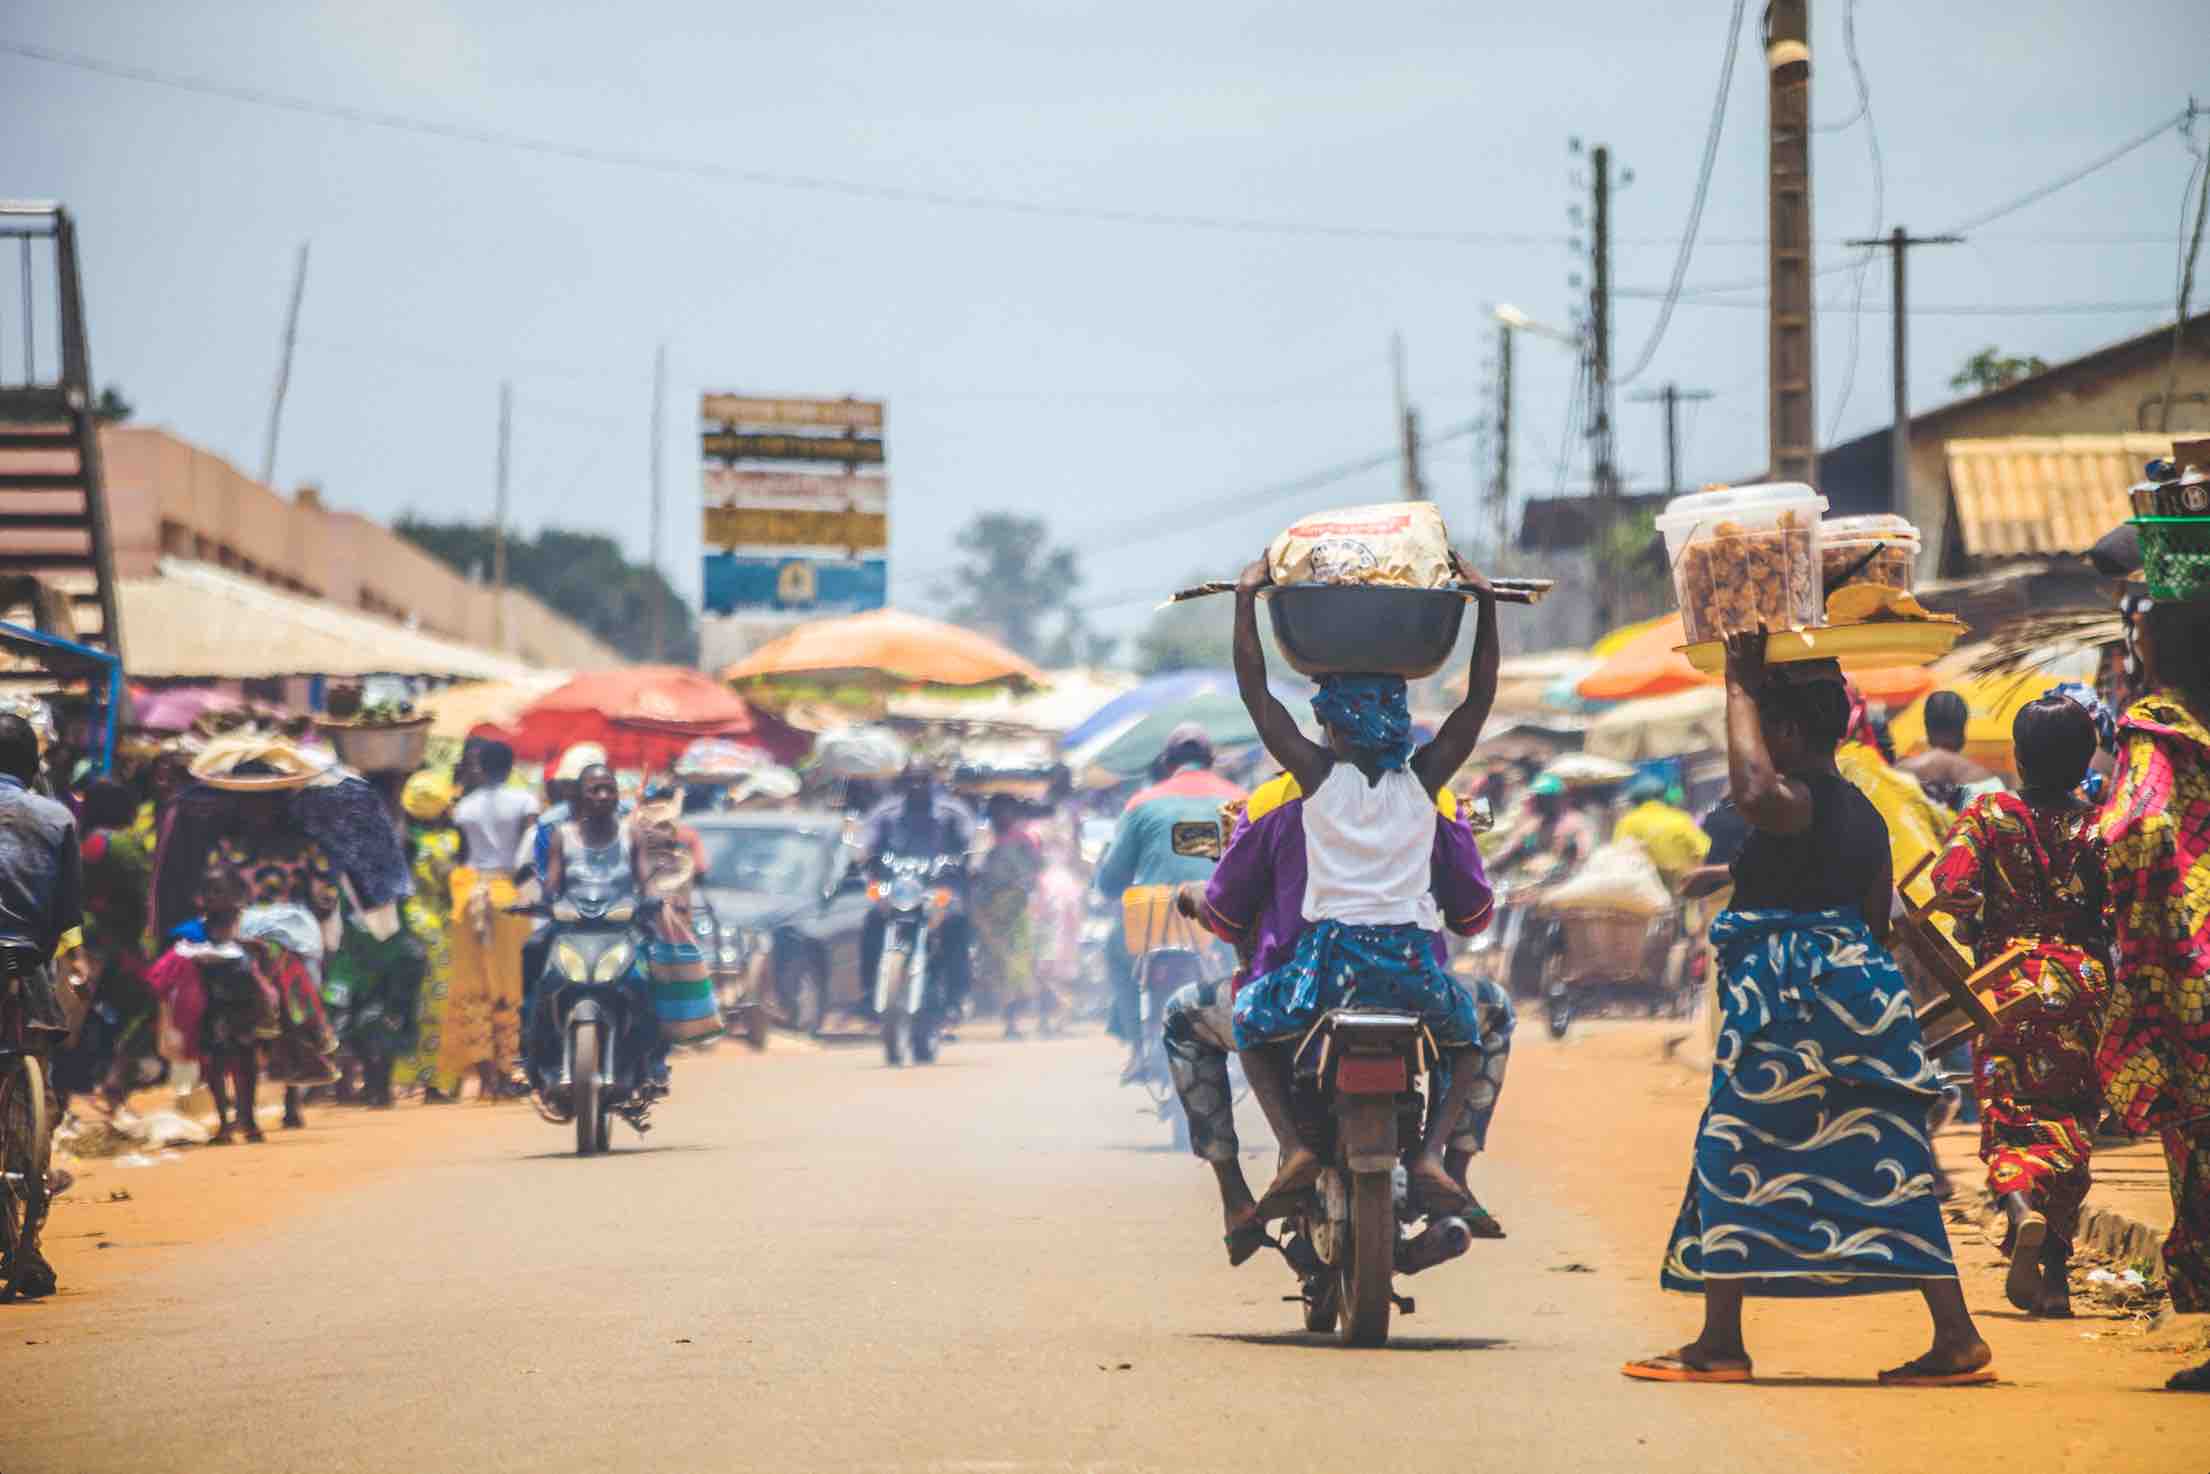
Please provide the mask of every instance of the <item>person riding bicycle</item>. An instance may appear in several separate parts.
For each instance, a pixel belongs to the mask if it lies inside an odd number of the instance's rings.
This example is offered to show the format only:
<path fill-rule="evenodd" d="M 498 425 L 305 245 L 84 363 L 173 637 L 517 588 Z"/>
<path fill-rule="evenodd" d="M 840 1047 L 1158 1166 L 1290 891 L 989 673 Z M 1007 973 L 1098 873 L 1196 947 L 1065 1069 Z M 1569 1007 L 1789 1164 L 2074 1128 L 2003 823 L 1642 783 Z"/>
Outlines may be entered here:
<path fill-rule="evenodd" d="M 1233 1011 L 1235 1041 L 1248 1078 L 1285 1155 L 1255 1217 L 1281 1216 L 1317 1178 L 1324 1164 L 1300 1136 L 1292 1107 L 1287 1050 L 1323 1015 L 1355 996 L 1359 1004 L 1417 1013 L 1443 1053 L 1451 1077 L 1410 1170 L 1412 1196 L 1432 1214 L 1468 1215 L 1476 1206 L 1444 1164 L 1448 1140 L 1481 1080 L 1481 1025 L 1472 996 L 1455 984 L 1433 955 L 1444 921 L 1431 891 L 1437 796 L 1473 752 L 1495 696 L 1499 660 L 1494 591 L 1470 567 L 1458 570 L 1480 605 L 1465 697 L 1430 742 L 1414 751 L 1405 679 L 1391 675 L 1325 675 L 1312 705 L 1326 744 L 1312 742 L 1268 687 L 1256 613 L 1258 591 L 1272 582 L 1269 559 L 1264 554 L 1242 573 L 1236 587 L 1234 658 L 1240 696 L 1270 754 L 1291 774 L 1303 795 L 1307 879 L 1302 910 L 1307 927 L 1290 957 L 1240 990 Z"/>
<path fill-rule="evenodd" d="M 49 1058 L 70 1029 L 52 966 L 58 949 L 83 926 L 81 860 L 76 819 L 64 805 L 31 791 L 41 763 L 38 733 L 20 715 L 0 712 L 0 949 L 13 980 L 13 1002 L 0 1001 L 0 1042 Z M 33 1246 L 18 1292 L 30 1297 L 53 1293 L 55 1277 Z"/>
<path fill-rule="evenodd" d="M 862 865 L 865 873 L 875 877 L 891 857 L 925 860 L 965 857 L 975 846 L 976 816 L 963 804 L 938 788 L 934 771 L 925 759 L 916 756 L 905 763 L 896 794 L 870 811 L 863 822 Z M 965 1004 L 970 974 L 971 930 L 963 907 L 943 917 L 932 954 L 932 968 L 939 968 L 947 1017 L 957 1017 Z M 862 922 L 860 941 L 860 1008 L 872 1017 L 875 980 L 888 918 L 879 908 L 871 908 Z"/>

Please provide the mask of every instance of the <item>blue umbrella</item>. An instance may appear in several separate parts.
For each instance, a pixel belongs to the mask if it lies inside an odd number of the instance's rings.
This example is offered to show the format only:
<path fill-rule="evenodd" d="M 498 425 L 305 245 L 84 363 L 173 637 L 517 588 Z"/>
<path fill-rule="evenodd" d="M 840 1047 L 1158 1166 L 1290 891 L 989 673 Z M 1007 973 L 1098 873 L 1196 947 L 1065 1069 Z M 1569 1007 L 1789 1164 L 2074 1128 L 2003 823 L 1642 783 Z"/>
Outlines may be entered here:
<path fill-rule="evenodd" d="M 1223 669 L 1187 669 L 1160 674 L 1113 698 L 1060 738 L 1062 750 L 1077 749 L 1116 726 L 1127 726 L 1161 707 L 1186 702 L 1204 695 L 1236 695 L 1237 685 L 1233 670 Z M 1276 679 L 1269 682 L 1274 694 L 1294 709 L 1298 702 L 1310 699 L 1310 686 Z"/>

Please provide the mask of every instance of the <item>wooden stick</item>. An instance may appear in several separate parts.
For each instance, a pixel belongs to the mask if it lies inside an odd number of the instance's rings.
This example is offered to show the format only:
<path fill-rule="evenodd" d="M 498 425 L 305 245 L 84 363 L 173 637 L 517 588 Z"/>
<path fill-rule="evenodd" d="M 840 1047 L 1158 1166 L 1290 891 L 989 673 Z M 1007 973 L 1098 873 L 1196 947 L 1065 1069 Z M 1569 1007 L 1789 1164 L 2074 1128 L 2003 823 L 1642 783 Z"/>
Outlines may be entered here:
<path fill-rule="evenodd" d="M 1490 581 L 1498 602 L 1531 606 L 1539 603 L 1554 588 L 1554 581 L 1546 579 L 1501 578 Z M 1203 597 L 1234 592 L 1234 582 L 1215 580 L 1174 592 L 1159 608 Z M 1469 594 L 1475 592 L 1471 585 L 1456 584 L 1448 586 L 1456 591 Z"/>

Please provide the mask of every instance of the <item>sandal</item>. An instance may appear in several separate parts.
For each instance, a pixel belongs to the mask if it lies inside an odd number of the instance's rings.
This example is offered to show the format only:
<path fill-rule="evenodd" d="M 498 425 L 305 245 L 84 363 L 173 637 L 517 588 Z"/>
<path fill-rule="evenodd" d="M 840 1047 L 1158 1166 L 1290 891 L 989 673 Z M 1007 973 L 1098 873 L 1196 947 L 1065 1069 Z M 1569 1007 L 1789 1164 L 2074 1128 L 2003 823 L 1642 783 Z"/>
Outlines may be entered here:
<path fill-rule="evenodd" d="M 1933 1359 L 1930 1355 L 1914 1359 L 1900 1367 L 1881 1371 L 1877 1375 L 1878 1384 L 1885 1386 L 1934 1388 L 1991 1384 L 1999 1379 L 1990 1366 L 1971 1370 L 1940 1369 L 1927 1365 Z"/>
<path fill-rule="evenodd" d="M 1266 1232 L 1262 1222 L 1253 1220 L 1225 1234 L 1223 1239 L 1231 1267 L 1239 1267 L 1273 1242 Z"/>
<path fill-rule="evenodd" d="M 2040 1212 L 2031 1212 L 2019 1222 L 2012 1243 L 2010 1264 L 2005 1285 L 2005 1296 L 2014 1307 L 2030 1313 L 2037 1311 L 2044 1293 L 2044 1269 L 2043 1260 L 2048 1228 L 2046 1218 Z"/>
<path fill-rule="evenodd" d="M 1627 1363 L 1622 1366 L 1622 1374 L 1631 1379 L 1673 1383 L 1739 1384 L 1753 1381 L 1753 1369 L 1751 1365 L 1715 1367 L 1698 1367 L 1691 1365 L 1678 1352 L 1662 1354 Z"/>

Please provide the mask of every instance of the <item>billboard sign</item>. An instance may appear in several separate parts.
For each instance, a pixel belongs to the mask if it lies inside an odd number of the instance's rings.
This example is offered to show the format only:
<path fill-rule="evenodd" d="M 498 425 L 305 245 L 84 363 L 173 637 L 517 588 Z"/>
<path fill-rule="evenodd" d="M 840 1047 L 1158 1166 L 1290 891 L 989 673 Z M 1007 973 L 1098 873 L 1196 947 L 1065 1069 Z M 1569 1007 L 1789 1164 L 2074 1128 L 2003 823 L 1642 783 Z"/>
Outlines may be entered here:
<path fill-rule="evenodd" d="M 885 404 L 876 400 L 707 393 L 700 400 L 705 604 L 708 612 L 726 614 L 798 614 L 853 612 L 881 607 L 886 600 L 889 533 L 889 478 L 875 468 L 886 467 Z"/>

